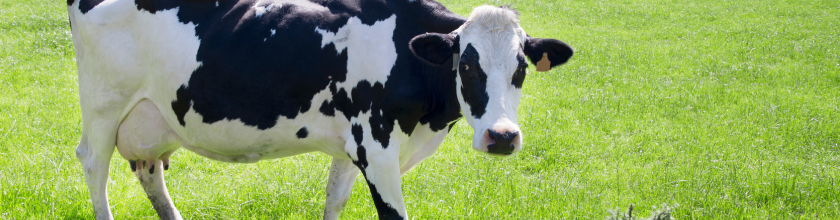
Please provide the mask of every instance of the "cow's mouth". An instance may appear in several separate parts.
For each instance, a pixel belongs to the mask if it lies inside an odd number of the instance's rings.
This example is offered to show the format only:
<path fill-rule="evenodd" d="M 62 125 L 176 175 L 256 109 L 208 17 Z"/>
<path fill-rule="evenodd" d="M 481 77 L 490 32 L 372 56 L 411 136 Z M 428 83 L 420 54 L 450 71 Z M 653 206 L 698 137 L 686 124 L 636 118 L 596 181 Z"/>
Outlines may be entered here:
<path fill-rule="evenodd" d="M 513 153 L 514 147 L 512 144 L 508 144 L 508 146 L 497 146 L 497 144 L 492 144 L 488 146 L 488 153 L 498 155 L 503 155 L 505 156 L 510 155 Z"/>

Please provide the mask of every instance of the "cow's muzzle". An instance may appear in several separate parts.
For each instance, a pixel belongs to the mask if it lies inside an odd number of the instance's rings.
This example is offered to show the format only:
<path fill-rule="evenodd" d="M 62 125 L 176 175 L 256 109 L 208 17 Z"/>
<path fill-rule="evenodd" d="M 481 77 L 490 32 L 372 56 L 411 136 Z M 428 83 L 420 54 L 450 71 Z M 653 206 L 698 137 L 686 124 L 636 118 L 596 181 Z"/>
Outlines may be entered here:
<path fill-rule="evenodd" d="M 496 132 L 488 128 L 488 136 L 491 142 L 488 146 L 488 153 L 505 155 L 509 155 L 513 153 L 515 146 L 513 140 L 519 135 L 519 131 L 512 131 Z"/>

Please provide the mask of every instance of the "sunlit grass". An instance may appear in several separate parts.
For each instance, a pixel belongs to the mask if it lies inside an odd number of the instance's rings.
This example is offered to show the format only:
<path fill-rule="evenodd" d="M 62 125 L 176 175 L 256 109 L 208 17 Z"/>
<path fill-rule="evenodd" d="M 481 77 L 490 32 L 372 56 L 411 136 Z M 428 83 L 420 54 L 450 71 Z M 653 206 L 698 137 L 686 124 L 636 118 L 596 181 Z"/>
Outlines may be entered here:
<path fill-rule="evenodd" d="M 521 12 L 522 25 L 531 36 L 561 39 L 576 48 L 576 56 L 567 64 L 548 73 L 529 72 L 518 117 L 525 135 L 525 150 L 508 158 L 489 157 L 469 148 L 471 129 L 461 121 L 435 156 L 422 163 L 402 178 L 407 208 L 413 219 L 603 219 L 613 210 L 635 205 L 635 213 L 645 216 L 662 204 L 677 204 L 673 216 L 684 219 L 840 219 L 840 51 L 840 1 L 816 1 L 569 1 L 563 0 L 505 1 L 445 1 L 440 1 L 458 14 L 467 15 L 473 7 L 484 4 L 511 4 Z M 73 48 L 64 1 L 27 0 L 0 0 L 0 158 L 0 217 L 7 219 L 92 218 L 92 210 L 80 165 L 73 153 L 82 131 Z M 185 218 L 220 219 L 320 219 L 330 157 L 318 153 L 250 164 L 230 164 L 213 161 L 182 149 L 173 156 L 173 168 L 165 173 L 172 198 Z M 156 218 L 155 213 L 125 161 L 114 154 L 108 191 L 115 219 Z M 363 178 L 359 178 L 342 217 L 349 219 L 375 219 L 376 212 Z"/>

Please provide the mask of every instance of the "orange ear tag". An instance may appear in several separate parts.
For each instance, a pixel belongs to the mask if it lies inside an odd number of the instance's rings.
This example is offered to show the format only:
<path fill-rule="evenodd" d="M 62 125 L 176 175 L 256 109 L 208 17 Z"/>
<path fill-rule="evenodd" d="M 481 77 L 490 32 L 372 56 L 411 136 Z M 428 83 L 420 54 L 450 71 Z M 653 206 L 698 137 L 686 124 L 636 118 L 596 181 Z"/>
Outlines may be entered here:
<path fill-rule="evenodd" d="M 536 70 L 539 72 L 545 72 L 551 70 L 551 63 L 549 59 L 548 58 L 547 53 L 544 53 L 542 58 L 541 60 L 537 62 Z"/>

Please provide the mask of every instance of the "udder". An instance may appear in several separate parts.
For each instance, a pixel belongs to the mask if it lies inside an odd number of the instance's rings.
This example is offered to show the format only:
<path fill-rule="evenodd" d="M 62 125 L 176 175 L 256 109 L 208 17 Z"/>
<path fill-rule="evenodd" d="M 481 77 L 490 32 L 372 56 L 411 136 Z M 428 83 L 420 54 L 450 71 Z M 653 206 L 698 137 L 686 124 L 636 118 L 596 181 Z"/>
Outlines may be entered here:
<path fill-rule="evenodd" d="M 150 173 L 154 173 L 154 165 L 157 160 L 162 160 L 165 171 L 169 166 L 169 156 L 181 147 L 181 139 L 168 125 L 163 118 L 161 113 L 154 103 L 147 99 L 143 99 L 134 107 L 122 122 L 119 127 L 117 137 L 117 149 L 121 156 L 129 161 L 132 171 L 148 168 Z"/>

